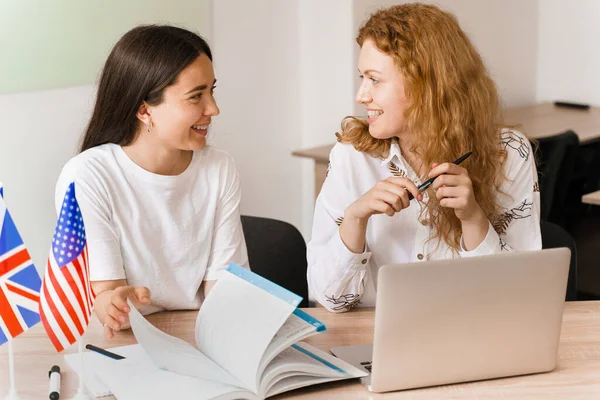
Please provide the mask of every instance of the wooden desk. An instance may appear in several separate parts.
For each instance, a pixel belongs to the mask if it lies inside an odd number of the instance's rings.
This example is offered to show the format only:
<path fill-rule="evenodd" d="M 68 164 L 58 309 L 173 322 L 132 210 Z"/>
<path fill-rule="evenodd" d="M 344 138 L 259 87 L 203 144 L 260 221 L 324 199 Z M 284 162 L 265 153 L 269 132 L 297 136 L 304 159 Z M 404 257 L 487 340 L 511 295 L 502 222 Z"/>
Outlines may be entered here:
<path fill-rule="evenodd" d="M 560 107 L 556 107 L 551 103 L 544 103 L 540 104 L 505 109 L 505 116 L 504 120 L 507 125 L 520 125 L 524 133 L 530 138 L 539 139 L 561 133 L 567 130 L 573 130 L 578 136 L 581 143 L 586 143 L 600 139 L 600 107 L 592 107 L 588 110 L 582 110 Z"/>
<path fill-rule="evenodd" d="M 581 143 L 587 143 L 600 139 L 600 107 L 592 107 L 588 110 L 584 110 L 556 107 L 551 103 L 542 104 L 511 108 L 506 109 L 504 121 L 508 125 L 514 125 L 525 133 L 529 138 L 538 139 L 554 135 L 572 129 L 578 136 Z M 334 144 L 295 151 L 291 155 L 309 158 L 315 160 L 315 198 L 319 193 L 323 183 L 329 160 L 329 153 Z"/>
<path fill-rule="evenodd" d="M 600 205 L 600 190 L 590 193 L 586 194 L 582 196 L 582 202 L 586 204 L 596 205 Z"/>
<path fill-rule="evenodd" d="M 600 399 L 600 301 L 566 303 L 559 349 L 559 365 L 555 371 L 548 373 L 390 393 L 380 395 L 369 393 L 357 380 L 326 384 L 305 388 L 279 395 L 276 399 L 418 399 L 455 399 L 472 398 L 483 399 L 530 398 L 591 399 Z M 48 368 L 56 363 L 63 369 L 61 398 L 67 398 L 76 392 L 77 380 L 74 373 L 67 368 L 62 356 L 56 353 L 44 333 L 43 327 L 39 324 L 15 340 L 14 344 L 17 387 L 22 399 L 47 399 L 48 379 Z M 335 346 L 368 343 L 372 341 L 374 321 L 374 309 L 359 309 L 343 314 L 333 314 L 323 309 L 304 309 L 326 324 L 328 331 L 308 339 L 308 342 L 326 351 Z M 192 343 L 196 312 L 192 311 L 158 313 L 147 318 L 158 328 Z M 105 348 L 136 343 L 131 331 L 118 333 L 115 338 L 108 343 L 103 339 L 102 328 L 97 320 L 93 320 L 84 340 Z M 0 351 L 0 397 L 5 396 L 8 386 L 8 371 L 7 346 L 1 346 Z M 74 347 L 67 352 L 75 352 Z"/>

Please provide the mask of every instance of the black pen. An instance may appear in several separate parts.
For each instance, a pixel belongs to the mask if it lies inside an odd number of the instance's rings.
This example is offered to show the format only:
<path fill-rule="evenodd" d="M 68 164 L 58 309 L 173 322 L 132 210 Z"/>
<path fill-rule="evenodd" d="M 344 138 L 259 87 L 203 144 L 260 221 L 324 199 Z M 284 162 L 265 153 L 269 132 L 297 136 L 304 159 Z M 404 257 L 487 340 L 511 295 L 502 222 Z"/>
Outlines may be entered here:
<path fill-rule="evenodd" d="M 437 177 L 438 176 L 429 179 L 418 187 L 419 192 L 422 192 L 428 188 L 434 181 Z M 468 158 L 472 153 L 472 151 L 471 151 L 456 159 L 453 163 L 457 165 L 459 164 Z M 414 197 L 411 192 L 410 194 L 409 192 L 409 201 L 413 199 L 414 199 Z"/>
<path fill-rule="evenodd" d="M 124 359 L 125 357 L 98 347 L 90 344 L 86 344 L 85 348 L 95 352 L 96 352 L 110 358 L 117 360 Z"/>

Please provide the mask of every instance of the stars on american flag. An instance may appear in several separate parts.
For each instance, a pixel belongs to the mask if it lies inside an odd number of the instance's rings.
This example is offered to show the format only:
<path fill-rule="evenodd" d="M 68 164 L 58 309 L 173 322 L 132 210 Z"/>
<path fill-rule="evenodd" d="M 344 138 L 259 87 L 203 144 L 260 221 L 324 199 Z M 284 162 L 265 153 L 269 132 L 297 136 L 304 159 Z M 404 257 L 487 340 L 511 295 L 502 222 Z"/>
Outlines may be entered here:
<path fill-rule="evenodd" d="M 85 228 L 83 222 L 83 218 L 71 187 L 70 186 L 66 193 L 59 219 L 54 235 L 52 249 L 54 256 L 60 267 L 71 262 L 80 254 L 86 243 Z"/>

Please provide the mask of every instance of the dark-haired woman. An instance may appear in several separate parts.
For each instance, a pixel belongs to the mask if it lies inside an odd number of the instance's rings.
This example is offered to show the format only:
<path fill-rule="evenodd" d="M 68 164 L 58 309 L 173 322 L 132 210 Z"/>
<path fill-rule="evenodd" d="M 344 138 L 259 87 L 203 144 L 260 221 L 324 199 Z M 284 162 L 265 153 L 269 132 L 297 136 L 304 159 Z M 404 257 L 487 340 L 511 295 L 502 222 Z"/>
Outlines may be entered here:
<path fill-rule="evenodd" d="M 99 84 L 95 107 L 82 141 L 81 152 L 64 166 L 56 187 L 56 204 L 58 210 L 68 185 L 75 181 L 76 195 L 84 220 L 89 253 L 90 280 L 96 296 L 94 307 L 109 339 L 117 331 L 128 326 L 127 297 L 145 314 L 167 309 L 198 309 L 221 272 L 232 262 L 249 267 L 239 211 L 241 193 L 238 173 L 231 156 L 205 144 L 212 118 L 220 114 L 213 94 L 216 82 L 209 45 L 199 36 L 181 28 L 151 25 L 137 27 L 126 33 L 116 44 L 105 63 Z"/>

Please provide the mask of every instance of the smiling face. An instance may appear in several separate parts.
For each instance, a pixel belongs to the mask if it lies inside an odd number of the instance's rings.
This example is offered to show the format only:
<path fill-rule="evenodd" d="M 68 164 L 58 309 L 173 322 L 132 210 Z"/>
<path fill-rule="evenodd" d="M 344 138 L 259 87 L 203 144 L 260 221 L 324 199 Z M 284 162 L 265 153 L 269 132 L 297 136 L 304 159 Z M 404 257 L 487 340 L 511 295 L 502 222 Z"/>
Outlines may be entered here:
<path fill-rule="evenodd" d="M 174 84 L 169 86 L 164 91 L 163 100 L 159 105 L 147 107 L 145 118 L 140 118 L 147 127 L 150 120 L 153 124 L 149 133 L 142 130 L 142 134 L 149 135 L 169 149 L 184 150 L 199 150 L 205 147 L 208 130 L 212 117 L 219 114 L 219 109 L 213 96 L 216 81 L 212 64 L 206 54 L 202 54 L 182 71 Z"/>
<path fill-rule="evenodd" d="M 365 40 L 361 48 L 358 63 L 358 67 L 362 80 L 356 96 L 356 101 L 366 107 L 370 134 L 377 139 L 386 139 L 402 135 L 406 129 L 406 122 L 404 116 L 407 100 L 406 101 L 404 78 L 394 63 L 392 57 L 380 51 L 371 40 Z"/>

